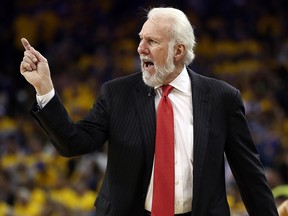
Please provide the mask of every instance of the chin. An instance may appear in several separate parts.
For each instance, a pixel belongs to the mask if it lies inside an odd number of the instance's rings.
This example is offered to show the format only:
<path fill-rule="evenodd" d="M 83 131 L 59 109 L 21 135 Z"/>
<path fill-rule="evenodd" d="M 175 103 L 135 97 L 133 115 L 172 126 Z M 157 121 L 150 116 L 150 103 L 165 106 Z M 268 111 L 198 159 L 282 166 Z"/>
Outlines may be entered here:
<path fill-rule="evenodd" d="M 145 84 L 151 87 L 154 87 L 158 85 L 155 78 L 155 74 L 152 75 L 147 71 L 143 69 L 142 70 L 142 78 Z"/>
<path fill-rule="evenodd" d="M 155 87 L 159 86 L 163 84 L 163 81 L 155 74 L 152 75 L 148 72 L 144 70 L 142 72 L 142 77 L 145 84 L 151 87 Z"/>

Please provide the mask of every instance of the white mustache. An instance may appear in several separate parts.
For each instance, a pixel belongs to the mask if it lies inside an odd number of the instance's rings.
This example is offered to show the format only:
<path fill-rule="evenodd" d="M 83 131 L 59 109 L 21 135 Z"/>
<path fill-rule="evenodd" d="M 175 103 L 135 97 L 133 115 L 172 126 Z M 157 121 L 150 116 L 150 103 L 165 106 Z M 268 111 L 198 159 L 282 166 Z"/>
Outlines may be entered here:
<path fill-rule="evenodd" d="M 149 61 L 153 62 L 153 60 L 147 56 L 143 55 L 140 55 L 140 60 L 143 61 Z"/>

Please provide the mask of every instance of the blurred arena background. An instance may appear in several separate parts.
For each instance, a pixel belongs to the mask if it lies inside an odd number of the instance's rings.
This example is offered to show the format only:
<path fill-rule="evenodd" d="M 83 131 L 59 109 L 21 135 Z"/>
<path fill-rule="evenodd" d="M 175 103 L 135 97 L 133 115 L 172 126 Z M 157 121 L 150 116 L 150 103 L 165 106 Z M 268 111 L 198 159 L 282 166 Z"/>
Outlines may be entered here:
<path fill-rule="evenodd" d="M 92 216 L 94 211 L 93 205 L 105 168 L 106 161 L 105 146 L 102 151 L 75 158 L 61 158 L 50 144 L 46 136 L 29 114 L 29 108 L 35 98 L 35 91 L 20 74 L 19 67 L 23 54 L 20 38 L 24 37 L 48 59 L 56 90 L 63 100 L 69 112 L 75 121 L 87 113 L 92 105 L 102 83 L 110 79 L 133 73 L 140 70 L 137 51 L 138 33 L 144 21 L 144 9 L 156 6 L 173 6 L 185 11 L 194 26 L 197 44 L 195 50 L 196 58 L 190 67 L 198 73 L 208 76 L 223 79 L 241 90 L 245 105 L 247 118 L 269 182 L 277 204 L 288 197 L 288 21 L 288 0 L 176 0 L 172 1 L 146 0 L 104 0 L 51 0 L 47 1 L 35 0 L 1 0 L 0 17 L 0 42 L 1 46 L 0 59 L 0 216 Z M 227 168 L 227 195 L 232 215 L 247 215 L 231 173 Z"/>

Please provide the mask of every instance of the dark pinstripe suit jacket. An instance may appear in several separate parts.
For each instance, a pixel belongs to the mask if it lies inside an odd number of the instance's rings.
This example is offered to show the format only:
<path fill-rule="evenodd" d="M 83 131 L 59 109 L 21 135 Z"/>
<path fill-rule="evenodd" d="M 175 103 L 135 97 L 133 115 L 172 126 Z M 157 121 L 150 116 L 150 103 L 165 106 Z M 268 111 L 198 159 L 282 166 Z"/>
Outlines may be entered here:
<path fill-rule="evenodd" d="M 57 95 L 41 110 L 37 110 L 35 105 L 32 113 L 47 133 L 54 145 L 61 155 L 68 157 L 88 153 L 100 148 L 108 139 L 108 162 L 105 176 L 101 190 L 95 202 L 97 216 L 142 216 L 144 212 L 144 204 L 152 168 L 154 151 L 155 131 L 155 112 L 154 97 L 151 93 L 151 89 L 143 83 L 141 72 L 105 83 L 102 87 L 101 92 L 92 109 L 86 118 L 75 124 L 70 119 Z M 192 84 L 193 115 L 194 127 L 194 140 L 193 183 L 193 189 L 192 216 L 225 216 L 230 215 L 226 198 L 224 168 L 224 153 L 225 153 L 241 192 L 246 208 L 251 216 L 267 216 L 278 215 L 276 209 L 272 195 L 267 184 L 257 152 L 250 135 L 247 123 L 244 116 L 244 109 L 239 91 L 224 82 L 201 76 L 188 69 Z"/>

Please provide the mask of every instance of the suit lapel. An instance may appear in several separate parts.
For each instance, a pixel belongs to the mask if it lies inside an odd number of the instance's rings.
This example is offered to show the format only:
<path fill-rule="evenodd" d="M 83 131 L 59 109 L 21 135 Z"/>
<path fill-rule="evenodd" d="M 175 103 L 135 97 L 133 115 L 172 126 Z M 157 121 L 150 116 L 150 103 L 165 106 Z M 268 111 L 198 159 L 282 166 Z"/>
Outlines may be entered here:
<path fill-rule="evenodd" d="M 200 190 L 201 174 L 202 166 L 206 147 L 208 142 L 210 113 L 210 89 L 206 79 L 189 69 L 188 72 L 191 79 L 192 89 L 193 116 L 194 134 L 193 166 L 193 207 L 197 203 L 198 197 L 201 192 Z M 148 187 L 150 180 L 152 170 L 155 146 L 156 119 L 155 108 L 154 94 L 151 94 L 151 88 L 145 85 L 142 79 L 137 84 L 134 93 L 134 97 L 136 109 L 142 133 L 144 146 L 146 157 L 146 165 L 145 186 Z"/>
<path fill-rule="evenodd" d="M 155 142 L 156 120 L 154 94 L 154 90 L 143 83 L 145 82 L 141 79 L 136 86 L 134 93 L 135 104 L 136 106 L 137 115 L 139 119 L 142 135 L 146 158 L 146 162 L 145 185 L 148 188 L 149 183 L 152 170 L 154 154 L 155 146 L 154 144 Z"/>
<path fill-rule="evenodd" d="M 199 75 L 188 69 L 188 72 L 190 76 L 192 85 L 192 92 L 193 114 L 194 138 L 193 164 L 193 207 L 197 203 L 197 199 L 201 191 L 199 191 L 200 187 L 202 166 L 205 152 L 206 146 L 208 142 L 209 131 L 210 109 L 210 89 L 206 79 Z"/>

